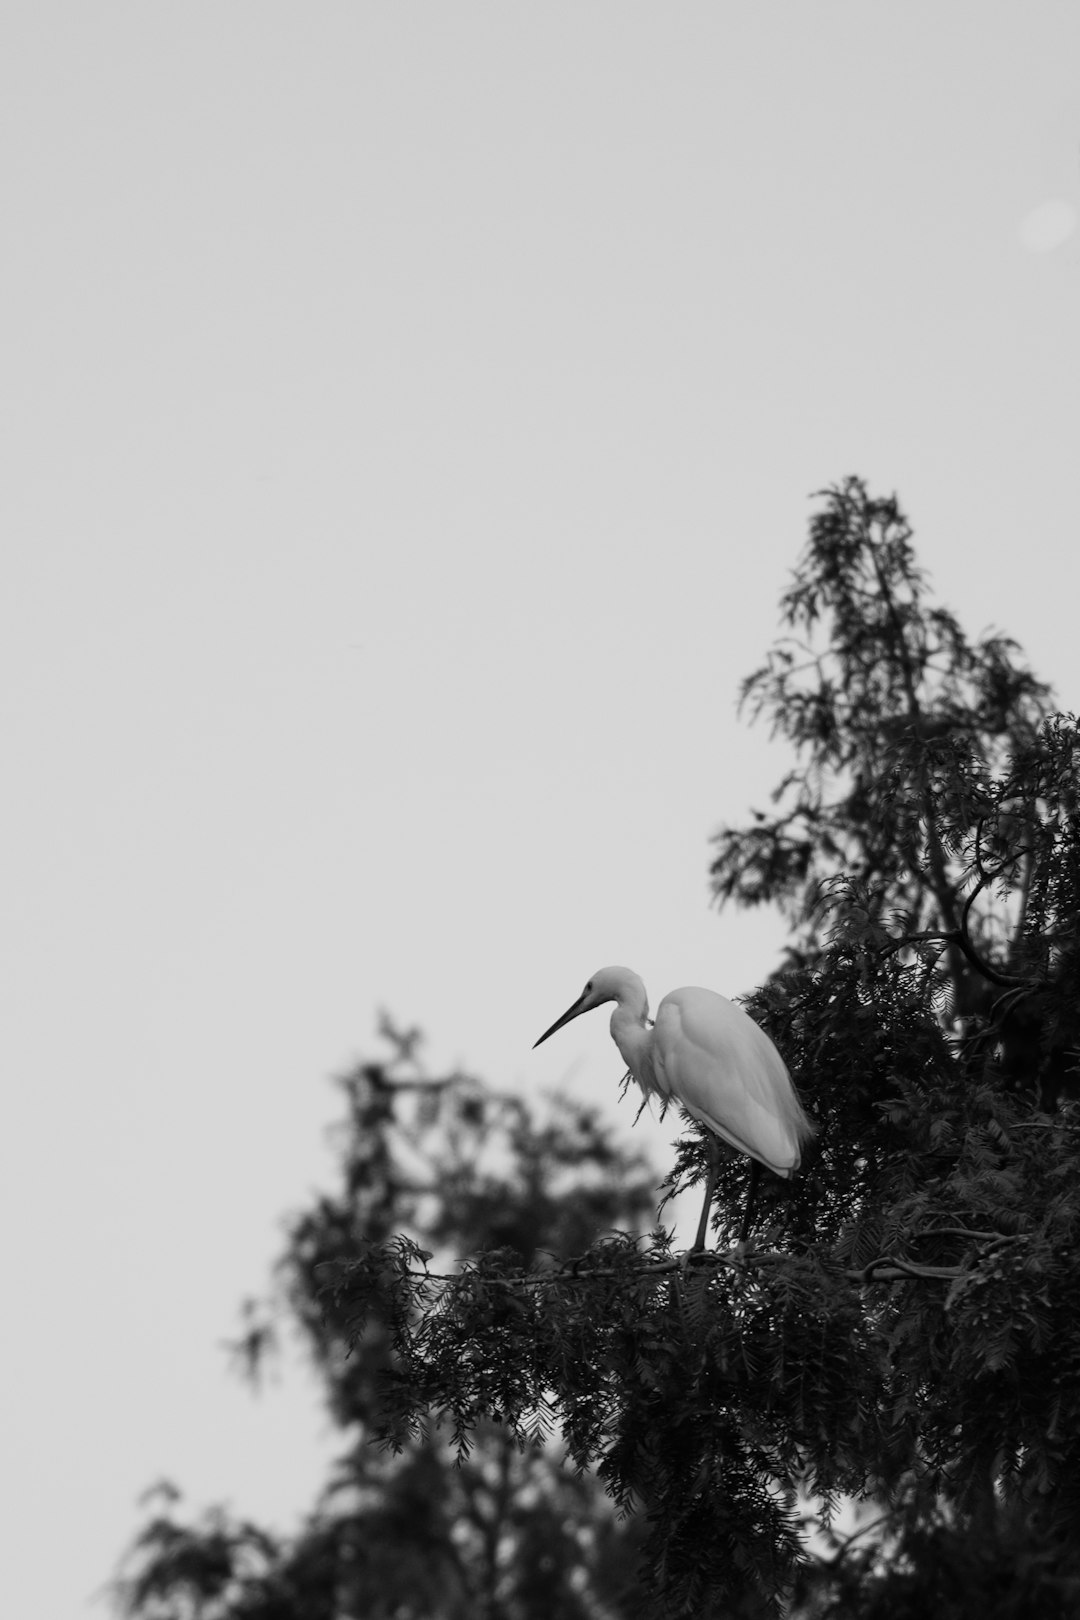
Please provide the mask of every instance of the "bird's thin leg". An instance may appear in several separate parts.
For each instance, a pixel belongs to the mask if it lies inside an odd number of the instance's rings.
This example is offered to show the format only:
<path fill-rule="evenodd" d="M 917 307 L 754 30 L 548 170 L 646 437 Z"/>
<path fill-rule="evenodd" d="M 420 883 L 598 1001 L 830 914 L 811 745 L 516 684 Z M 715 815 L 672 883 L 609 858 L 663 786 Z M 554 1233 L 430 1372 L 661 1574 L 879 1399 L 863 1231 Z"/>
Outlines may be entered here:
<path fill-rule="evenodd" d="M 712 1136 L 708 1135 L 706 1140 L 709 1162 L 709 1166 L 706 1181 L 706 1193 L 697 1233 L 692 1252 L 699 1252 L 704 1248 L 707 1231 L 707 1225 L 716 1181 L 718 1162 L 718 1149 Z"/>
<path fill-rule="evenodd" d="M 744 1243 L 747 1238 L 754 1200 L 760 1176 L 761 1166 L 757 1160 L 751 1159 L 747 1196 L 743 1219 L 739 1236 L 739 1244 Z"/>

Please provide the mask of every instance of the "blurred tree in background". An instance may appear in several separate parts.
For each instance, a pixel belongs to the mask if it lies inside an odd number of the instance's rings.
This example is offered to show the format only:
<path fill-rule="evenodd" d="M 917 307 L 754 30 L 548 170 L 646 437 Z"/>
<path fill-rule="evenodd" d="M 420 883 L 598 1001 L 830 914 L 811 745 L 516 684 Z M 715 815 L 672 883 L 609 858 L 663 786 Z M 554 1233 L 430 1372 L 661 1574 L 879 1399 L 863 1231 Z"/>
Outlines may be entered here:
<path fill-rule="evenodd" d="M 595 1123 L 566 1112 L 556 1141 L 530 1122 L 521 1105 L 452 1082 L 415 1091 L 416 1116 L 402 1140 L 435 1142 L 438 1173 L 410 1177 L 364 1122 L 344 1193 L 294 1228 L 284 1275 L 289 1296 L 354 1439 L 309 1533 L 288 1551 L 222 1519 L 181 1532 L 166 1516 L 144 1530 L 127 1600 L 141 1616 L 551 1614 L 1040 1617 L 1080 1614 L 1080 1124 L 1070 1102 L 1077 1093 L 1080 945 L 1080 735 L 1008 641 L 994 634 L 974 641 L 931 599 L 895 499 L 875 500 L 855 478 L 825 493 L 782 608 L 786 633 L 743 691 L 752 715 L 765 719 L 795 753 L 769 809 L 718 835 L 712 872 L 718 901 L 778 904 L 792 929 L 780 968 L 747 1006 L 779 1046 L 820 1131 L 795 1187 L 765 1177 L 749 1248 L 686 1256 L 639 1228 L 650 1203 L 646 1177 L 613 1151 Z M 216 1606 L 166 1606 L 181 1589 L 167 1561 L 216 1551 L 222 1576 Z M 508 1125 L 513 1171 L 491 1197 L 462 1135 Z M 736 1156 L 721 1167 L 719 1228 L 729 1238 L 741 1210 L 749 1164 Z M 388 1070 L 363 1070 L 352 1107 L 401 1109 Z M 286 1581 L 296 1559 L 325 1573 L 323 1606 L 300 1607 Z M 603 1516 L 592 1495 L 592 1475 L 560 1472 L 548 1436 L 559 1435 L 572 1463 L 596 1471 L 623 1520 Z M 679 1145 L 673 1181 L 698 1179 L 706 1163 L 696 1128 Z M 842 1533 L 830 1514 L 842 1499 L 873 1503 L 873 1520 Z M 277 1570 L 262 1607 L 244 1603 L 242 1568 Z M 640 1544 L 643 1592 L 627 1582 L 626 1558 Z M 810 1554 L 799 1533 L 810 1507 L 822 1527 Z M 400 1546 L 400 1586 L 377 1559 Z M 553 1594 L 530 1611 L 545 1567 Z M 252 1365 L 264 1352 L 257 1321 L 250 1335 Z"/>
<path fill-rule="evenodd" d="M 418 1036 L 383 1026 L 389 1059 L 360 1066 L 340 1081 L 347 1112 L 338 1132 L 340 1185 L 290 1222 L 274 1300 L 248 1306 L 237 1353 L 246 1376 L 257 1383 L 278 1348 L 277 1305 L 301 1331 L 344 1444 L 328 1484 L 299 1534 L 285 1539 L 218 1509 L 185 1520 L 175 1488 L 164 1484 L 147 1495 L 147 1517 L 116 1588 L 119 1609 L 147 1620 L 384 1620 L 572 1620 L 645 1614 L 636 1572 L 640 1534 L 633 1521 L 620 1522 L 595 1477 L 566 1466 L 559 1445 L 543 1443 L 549 1426 L 540 1413 L 524 1450 L 498 1421 L 479 1423 L 461 1460 L 446 1435 L 433 1429 L 397 1455 L 374 1444 L 382 1380 L 391 1375 L 394 1321 L 376 1319 L 359 1338 L 320 1287 L 323 1267 L 345 1265 L 404 1231 L 446 1260 L 476 1251 L 539 1269 L 588 1247 L 614 1226 L 638 1231 L 653 1216 L 655 1180 L 641 1160 L 617 1147 L 592 1109 L 558 1098 L 542 1121 L 521 1098 L 498 1095 L 469 1077 L 427 1078 L 417 1063 Z"/>

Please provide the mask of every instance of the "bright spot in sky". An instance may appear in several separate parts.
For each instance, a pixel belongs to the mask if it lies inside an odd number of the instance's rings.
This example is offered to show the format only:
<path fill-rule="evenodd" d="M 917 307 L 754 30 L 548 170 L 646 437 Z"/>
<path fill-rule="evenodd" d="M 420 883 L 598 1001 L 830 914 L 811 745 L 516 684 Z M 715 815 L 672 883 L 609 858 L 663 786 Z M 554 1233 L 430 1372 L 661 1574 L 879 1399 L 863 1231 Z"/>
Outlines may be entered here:
<path fill-rule="evenodd" d="M 1073 233 L 1077 226 L 1077 210 L 1072 204 L 1061 198 L 1054 198 L 1044 201 L 1026 215 L 1019 227 L 1019 235 L 1022 246 L 1028 251 L 1034 253 L 1048 253 L 1063 244 Z"/>

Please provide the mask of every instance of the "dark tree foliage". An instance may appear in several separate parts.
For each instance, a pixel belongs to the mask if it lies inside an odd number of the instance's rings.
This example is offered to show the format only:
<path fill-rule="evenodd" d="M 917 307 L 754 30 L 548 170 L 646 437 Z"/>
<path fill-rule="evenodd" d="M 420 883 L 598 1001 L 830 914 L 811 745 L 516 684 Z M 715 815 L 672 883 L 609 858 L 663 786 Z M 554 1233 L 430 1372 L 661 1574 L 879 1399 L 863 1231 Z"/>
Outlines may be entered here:
<path fill-rule="evenodd" d="M 713 872 L 718 900 L 781 905 L 793 929 L 787 962 L 747 1004 L 784 1054 L 820 1131 L 795 1187 L 766 1178 L 750 1247 L 679 1256 L 661 1230 L 646 1240 L 619 1234 L 531 1261 L 522 1251 L 467 1254 L 454 1266 L 401 1237 L 324 1270 L 329 1318 L 357 1343 L 385 1331 L 391 1348 L 379 1422 L 390 1444 L 407 1448 L 448 1430 L 462 1458 L 496 1422 L 528 1452 L 537 1434 L 558 1428 L 575 1463 L 597 1469 L 614 1501 L 644 1525 L 644 1580 L 665 1614 L 925 1615 L 1050 1616 L 1080 1613 L 1080 1126 L 1070 1105 L 1077 1077 L 1080 880 L 1080 734 L 1002 636 L 970 641 L 954 617 L 931 601 L 901 509 L 852 480 L 825 493 L 783 609 L 788 633 L 746 686 L 745 699 L 795 751 L 770 811 L 719 834 Z M 876 1526 L 807 1551 L 798 1531 L 809 1502 L 826 1528 L 841 1497 L 876 1503 Z M 731 1238 L 749 1170 L 734 1157 L 721 1170 L 721 1233 Z M 701 1176 L 700 1137 L 681 1143 L 675 1176 Z"/>
<path fill-rule="evenodd" d="M 281 1316 L 299 1326 L 344 1443 L 331 1478 L 299 1534 L 283 1538 L 217 1507 L 193 1519 L 182 1512 L 177 1489 L 165 1483 L 147 1494 L 147 1517 L 115 1587 L 120 1612 L 149 1620 L 549 1620 L 648 1615 L 637 1574 L 638 1527 L 620 1522 L 594 1476 L 568 1467 L 541 1414 L 524 1449 L 495 1418 L 475 1424 L 468 1456 L 462 1459 L 435 1425 L 398 1454 L 373 1444 L 383 1380 L 393 1374 L 394 1314 L 370 1313 L 365 1331 L 353 1334 L 350 1306 L 337 1307 L 321 1287 L 324 1274 L 359 1264 L 358 1256 L 383 1253 L 391 1270 L 417 1239 L 450 1260 L 459 1253 L 483 1254 L 483 1263 L 543 1268 L 557 1256 L 589 1249 L 603 1231 L 639 1228 L 652 1213 L 654 1180 L 639 1159 L 616 1147 L 594 1111 L 560 1098 L 543 1121 L 521 1099 L 499 1095 L 466 1077 L 429 1080 L 415 1062 L 416 1037 L 383 1028 L 393 1050 L 389 1061 L 361 1065 L 341 1081 L 347 1112 L 338 1134 L 340 1185 L 290 1222 L 274 1300 L 246 1307 L 243 1333 L 235 1347 L 243 1372 L 257 1382 L 276 1350 Z"/>
<path fill-rule="evenodd" d="M 745 688 L 744 699 L 794 751 L 771 808 L 718 835 L 713 873 L 718 901 L 781 906 L 792 927 L 786 963 L 746 1004 L 779 1046 L 819 1130 L 795 1185 L 763 1177 L 749 1246 L 730 1248 L 746 1189 L 747 1161 L 732 1156 L 720 1170 L 717 1250 L 686 1256 L 660 1227 L 643 1238 L 614 1207 L 558 1232 L 537 1189 L 543 1237 L 526 1229 L 528 1199 L 503 1237 L 467 1215 L 474 1194 L 445 1189 L 455 1217 L 424 1232 L 418 1193 L 378 1194 L 388 1175 L 368 1165 L 348 1197 L 371 1200 L 359 1251 L 348 1213 L 317 1218 L 318 1242 L 294 1232 L 292 1297 L 359 1437 L 380 1434 L 391 1455 L 353 1461 L 357 1480 L 383 1468 L 370 1511 L 387 1512 L 385 1484 L 451 1449 L 463 1470 L 548 1468 L 555 1433 L 576 1465 L 596 1472 L 640 1547 L 643 1586 L 662 1615 L 844 1617 L 1063 1617 L 1080 1613 L 1080 1128 L 1076 1117 L 1080 890 L 1080 734 L 1002 636 L 973 640 L 930 598 L 901 509 L 852 480 L 825 493 L 783 608 L 786 635 Z M 700 1179 L 706 1158 L 696 1128 L 679 1145 L 672 1181 Z M 424 1596 L 381 1609 L 371 1585 L 340 1613 L 420 1614 Z M 599 1586 L 581 1613 L 635 1613 Z M 850 1498 L 871 1505 L 872 1522 L 842 1531 Z M 453 1114 L 470 1092 L 448 1087 L 439 1103 Z M 468 1512 L 468 1491 L 455 1484 L 454 1514 Z M 821 1529 L 811 1545 L 801 1533 L 810 1514 Z M 286 1613 L 235 1607 L 197 1614 Z"/>

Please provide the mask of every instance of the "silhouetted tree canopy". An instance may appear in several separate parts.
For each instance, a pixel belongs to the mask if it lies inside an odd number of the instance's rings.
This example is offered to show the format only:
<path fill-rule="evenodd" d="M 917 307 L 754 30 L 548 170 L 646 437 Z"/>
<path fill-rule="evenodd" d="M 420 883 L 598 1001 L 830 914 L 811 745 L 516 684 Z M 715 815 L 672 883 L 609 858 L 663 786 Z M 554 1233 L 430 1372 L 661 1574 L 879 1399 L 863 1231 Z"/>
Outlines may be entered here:
<path fill-rule="evenodd" d="M 152 1607 L 181 1590 L 166 1564 L 176 1527 L 145 1531 L 128 1610 L 143 1616 L 446 1615 L 485 1613 L 852 1616 L 1053 1617 L 1080 1613 L 1080 1124 L 1076 1115 L 1080 884 L 1080 735 L 1004 636 L 969 639 L 953 615 L 932 602 L 902 510 L 852 479 L 824 493 L 782 609 L 786 634 L 744 686 L 744 702 L 794 754 L 769 808 L 718 834 L 712 874 L 719 903 L 779 905 L 792 929 L 785 963 L 746 1004 L 777 1044 L 820 1131 L 794 1187 L 765 1177 L 748 1249 L 730 1248 L 749 1170 L 742 1157 L 721 1166 L 717 1250 L 688 1258 L 661 1228 L 641 1234 L 649 1184 L 594 1122 L 547 1139 L 523 1111 L 499 1192 L 456 1143 L 523 1108 L 458 1081 L 416 1092 L 417 1115 L 440 1109 L 438 1176 L 404 1183 L 379 1114 L 402 1103 L 383 1069 L 350 1079 L 352 1107 L 367 1110 L 343 1193 L 294 1227 L 284 1282 L 355 1446 L 344 1468 L 353 1517 L 414 1527 L 443 1558 L 404 1557 L 414 1587 L 395 1588 L 371 1554 L 326 1559 L 326 1606 L 241 1606 L 238 1567 L 289 1567 L 252 1527 L 207 1522 L 191 1533 L 218 1572 L 217 1607 Z M 550 1502 L 550 1517 L 500 1532 L 500 1587 L 464 1482 L 508 1469 L 506 1503 Z M 450 1551 L 472 1536 L 490 1607 L 478 1607 Z M 673 1180 L 700 1179 L 706 1158 L 695 1126 L 679 1145 Z M 557 1596 L 541 1612 L 524 1606 L 545 1546 Z M 338 1510 L 332 1485 L 302 1552 L 314 1561 Z M 422 1468 L 437 1469 L 448 1520 L 430 1523 L 434 1498 L 408 1483 Z M 830 1515 L 850 1497 L 872 1505 L 873 1520 L 842 1531 Z M 610 1582 L 639 1544 L 643 1589 Z M 591 1493 L 594 1473 L 624 1519 L 603 1518 Z M 824 1528 L 811 1549 L 800 1532 L 811 1511 Z M 555 1438 L 581 1474 L 558 1469 Z"/>
<path fill-rule="evenodd" d="M 523 1266 L 555 1265 L 556 1257 L 585 1250 L 613 1226 L 637 1230 L 652 1213 L 654 1180 L 638 1157 L 616 1146 L 595 1111 L 565 1098 L 553 1099 L 544 1118 L 520 1098 L 500 1095 L 466 1075 L 430 1079 L 417 1060 L 417 1032 L 400 1033 L 386 1023 L 387 1059 L 360 1065 L 340 1081 L 346 1114 L 338 1129 L 339 1185 L 291 1220 L 272 1298 L 247 1304 L 235 1354 L 245 1375 L 256 1383 L 277 1351 L 282 1316 L 300 1329 L 343 1443 L 331 1476 L 300 1532 L 284 1538 L 218 1508 L 192 1518 L 183 1513 L 178 1490 L 166 1482 L 147 1494 L 145 1521 L 115 1589 L 121 1611 L 150 1620 L 339 1620 L 343 1617 L 538 1620 L 643 1614 L 636 1574 L 638 1526 L 620 1523 L 594 1477 L 564 1466 L 561 1446 L 542 1443 L 550 1427 L 541 1413 L 524 1448 L 494 1418 L 474 1424 L 467 1456 L 434 1427 L 399 1453 L 375 1446 L 385 1380 L 394 1378 L 392 1315 L 354 1336 L 351 1306 L 337 1308 L 322 1279 L 377 1252 L 394 1269 L 419 1240 L 450 1264 L 457 1254 L 483 1253 L 489 1266 L 501 1257 Z"/>

